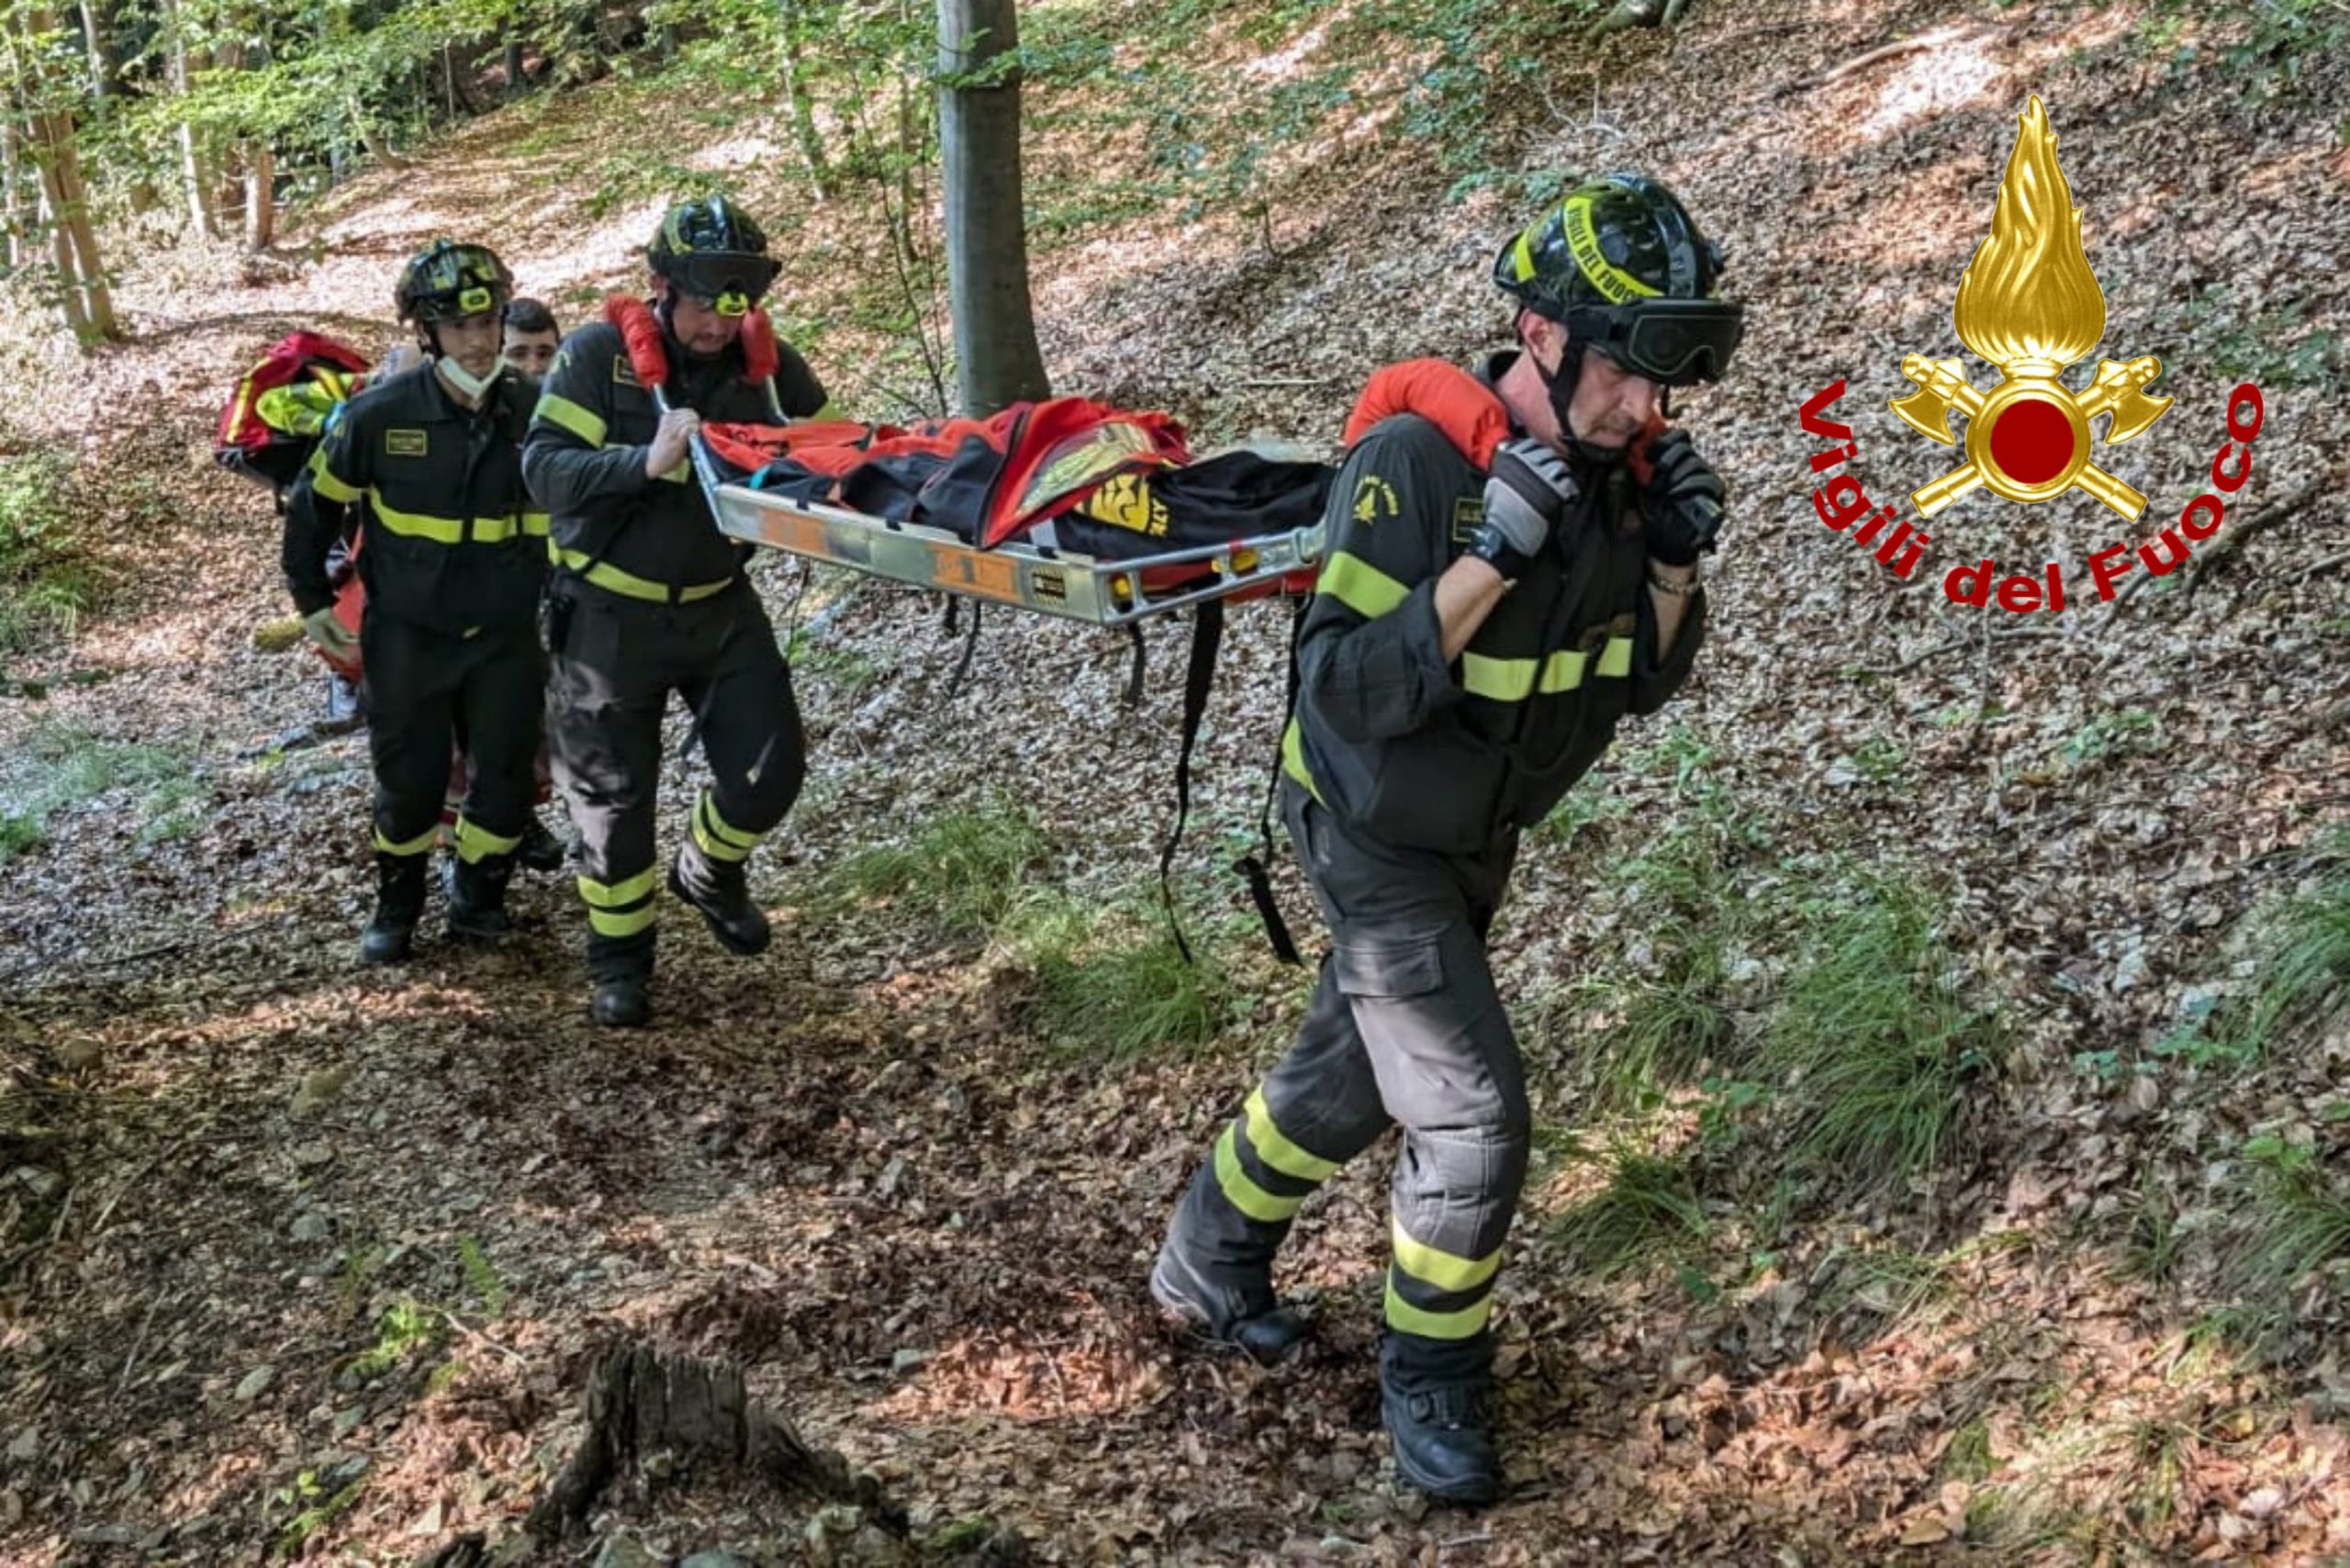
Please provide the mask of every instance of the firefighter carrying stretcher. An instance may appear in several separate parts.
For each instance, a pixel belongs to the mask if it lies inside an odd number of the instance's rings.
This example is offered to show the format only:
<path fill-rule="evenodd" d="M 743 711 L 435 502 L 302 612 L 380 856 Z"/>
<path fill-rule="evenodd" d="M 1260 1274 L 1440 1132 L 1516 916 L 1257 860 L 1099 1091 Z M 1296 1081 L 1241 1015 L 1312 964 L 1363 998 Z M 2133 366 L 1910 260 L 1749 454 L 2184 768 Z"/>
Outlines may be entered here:
<path fill-rule="evenodd" d="M 656 868 L 655 813 L 663 717 L 671 691 L 683 697 L 711 774 L 666 879 L 668 889 L 699 911 L 723 947 L 747 957 L 767 946 L 768 921 L 747 891 L 746 857 L 789 811 L 805 776 L 803 736 L 789 673 L 764 606 L 744 573 L 748 550 L 722 535 L 689 466 L 688 443 L 701 420 L 751 421 L 825 415 L 827 396 L 801 357 L 782 344 L 773 376 L 751 379 L 742 340 L 744 319 L 780 271 L 757 224 L 721 196 L 675 206 L 647 246 L 652 300 L 667 358 L 670 412 L 659 414 L 617 327 L 599 321 L 567 336 L 544 383 L 522 458 L 531 490 L 552 514 L 555 574 L 548 593 L 549 724 L 555 774 L 579 835 L 593 1016 L 608 1025 L 638 1026 L 649 1021 L 660 873 Z"/>
<path fill-rule="evenodd" d="M 1717 297 L 1719 253 L 1662 185 L 1633 174 L 1578 187 L 1500 251 L 1493 275 L 1513 300 L 1519 350 L 1493 357 L 1480 375 L 1508 431 L 1483 465 L 1427 418 L 1384 418 L 1352 447 L 1329 497 L 1330 547 L 1301 632 L 1297 700 L 1282 745 L 1286 821 L 1333 937 L 1300 1036 L 1216 1141 L 1181 1204 L 1150 1279 L 1158 1300 L 1209 1335 L 1270 1362 L 1294 1348 L 1304 1324 L 1274 1295 L 1270 1264 L 1303 1202 L 1342 1164 L 1400 1123 L 1381 1357 L 1382 1408 L 1402 1478 L 1438 1498 L 1475 1503 L 1497 1496 L 1504 1480 L 1488 1415 L 1493 1289 L 1526 1168 L 1530 1120 L 1519 1052 L 1485 947 L 1525 827 L 1537 823 L 1608 747 L 1622 716 L 1655 712 L 1684 682 L 1705 631 L 1697 555 L 1713 548 L 1725 489 L 1683 431 L 1656 436 L 1639 480 L 1627 456 L 1675 387 L 1719 377 L 1740 341 L 1742 308 Z"/>

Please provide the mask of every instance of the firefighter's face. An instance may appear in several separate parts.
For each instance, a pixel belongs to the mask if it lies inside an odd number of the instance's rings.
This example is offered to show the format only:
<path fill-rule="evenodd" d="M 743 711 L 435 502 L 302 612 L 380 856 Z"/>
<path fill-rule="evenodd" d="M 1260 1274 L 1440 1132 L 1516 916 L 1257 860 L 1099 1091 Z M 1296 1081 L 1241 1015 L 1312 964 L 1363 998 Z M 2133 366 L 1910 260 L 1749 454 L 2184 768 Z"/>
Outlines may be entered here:
<path fill-rule="evenodd" d="M 1593 352 L 1583 354 L 1581 378 L 1572 406 L 1574 426 L 1583 438 L 1599 446 L 1624 446 L 1637 437 L 1658 409 L 1660 390 L 1657 383 L 1626 369 L 1602 353 Z"/>
<path fill-rule="evenodd" d="M 509 368 L 532 381 L 542 380 L 551 366 L 559 345 L 560 336 L 555 330 L 519 331 L 509 329 L 504 334 L 502 355 Z"/>
<path fill-rule="evenodd" d="M 1583 354 L 1580 375 L 1568 408 L 1573 434 L 1593 446 L 1620 448 L 1636 439 L 1658 408 L 1661 392 L 1657 383 L 1627 370 L 1595 349 Z M 1555 373 L 1563 361 L 1569 344 L 1566 330 L 1556 323 L 1528 312 L 1529 344 L 1546 369 Z"/>
<path fill-rule="evenodd" d="M 455 363 L 476 380 L 487 377 L 498 364 L 502 332 L 498 313 L 488 310 L 435 325 L 439 353 Z"/>
<path fill-rule="evenodd" d="M 699 357 L 712 357 L 723 352 L 740 334 L 743 317 L 720 314 L 711 304 L 681 290 L 672 290 L 672 330 L 688 353 Z"/>

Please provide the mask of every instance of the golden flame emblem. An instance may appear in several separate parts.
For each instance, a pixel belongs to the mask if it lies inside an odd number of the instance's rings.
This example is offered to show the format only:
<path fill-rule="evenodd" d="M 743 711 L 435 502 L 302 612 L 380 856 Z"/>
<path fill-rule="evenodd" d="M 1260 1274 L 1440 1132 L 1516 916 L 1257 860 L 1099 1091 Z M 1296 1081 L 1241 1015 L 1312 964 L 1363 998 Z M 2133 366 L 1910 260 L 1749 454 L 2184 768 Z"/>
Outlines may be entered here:
<path fill-rule="evenodd" d="M 2076 397 L 2057 377 L 2097 346 L 2106 331 L 2106 304 L 2081 241 L 2082 209 L 2074 206 L 2042 101 L 2035 95 L 2020 118 L 2020 133 L 1999 186 L 1991 229 L 1962 277 L 1954 307 L 1956 334 L 1974 353 L 1999 367 L 2003 379 L 1986 394 L 1973 388 L 1960 362 L 1907 355 L 1901 370 L 1919 389 L 1890 404 L 1911 427 L 1944 445 L 1957 444 L 1948 421 L 1953 409 L 1966 416 L 1965 465 L 1912 493 L 1921 515 L 1930 517 L 1978 486 L 2016 502 L 2042 503 L 2077 487 L 2134 521 L 2146 507 L 2146 497 L 2091 461 L 2090 420 L 2110 414 L 2106 443 L 2118 445 L 2142 433 L 2171 407 L 2172 398 L 2150 397 L 2145 390 L 2162 373 L 2156 357 L 2100 361 L 2092 387 Z"/>

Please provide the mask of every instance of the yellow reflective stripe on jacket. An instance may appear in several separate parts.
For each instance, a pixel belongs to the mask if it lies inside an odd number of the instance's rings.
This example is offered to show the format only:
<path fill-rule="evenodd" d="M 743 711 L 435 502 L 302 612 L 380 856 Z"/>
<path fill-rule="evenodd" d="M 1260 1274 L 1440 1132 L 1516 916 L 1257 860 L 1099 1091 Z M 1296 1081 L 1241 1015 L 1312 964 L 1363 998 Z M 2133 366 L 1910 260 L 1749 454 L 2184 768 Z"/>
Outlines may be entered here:
<path fill-rule="evenodd" d="M 1408 599 L 1411 590 L 1396 579 L 1346 552 L 1336 552 L 1327 559 L 1315 584 L 1315 592 L 1334 598 L 1366 619 L 1374 620 L 1393 611 Z"/>
<path fill-rule="evenodd" d="M 410 857 L 427 853 L 432 846 L 438 835 L 438 823 L 408 841 L 395 842 L 389 839 L 379 827 L 374 832 L 374 846 L 382 853 L 401 857 Z"/>
<path fill-rule="evenodd" d="M 609 427 L 603 419 L 576 402 L 554 392 L 543 392 L 533 410 L 532 422 L 545 420 L 575 435 L 590 447 L 599 449 L 605 446 Z"/>
<path fill-rule="evenodd" d="M 583 875 L 577 878 L 577 886 L 582 898 L 592 906 L 607 909 L 620 908 L 647 898 L 655 891 L 658 878 L 657 869 L 649 869 L 618 883 L 607 884 Z"/>
<path fill-rule="evenodd" d="M 1337 1162 L 1315 1156 L 1290 1139 L 1272 1121 L 1260 1087 L 1251 1092 L 1243 1108 L 1250 1144 L 1265 1165 L 1284 1175 L 1317 1182 L 1325 1180 L 1337 1169 Z"/>
<path fill-rule="evenodd" d="M 1281 760 L 1284 771 L 1305 790 L 1317 804 L 1326 803 L 1304 761 L 1300 727 L 1292 718 L 1284 730 L 1281 749 Z"/>
<path fill-rule="evenodd" d="M 1468 1307 L 1451 1312 L 1436 1312 L 1413 1305 L 1397 1292 L 1391 1273 L 1385 1294 L 1385 1321 L 1391 1328 L 1432 1338 L 1457 1340 L 1469 1338 L 1485 1327 L 1490 1316 L 1494 1298 L 1488 1294 Z"/>
<path fill-rule="evenodd" d="M 1255 1182 L 1243 1168 L 1236 1147 L 1234 1128 L 1228 1124 L 1215 1144 L 1214 1164 L 1218 1185 L 1225 1197 L 1242 1215 L 1263 1223 L 1276 1223 L 1294 1216 L 1304 1199 L 1272 1193 Z"/>
<path fill-rule="evenodd" d="M 1501 701 L 1519 701 L 1536 694 L 1553 695 L 1581 687 L 1592 664 L 1590 655 L 1579 650 L 1558 650 L 1541 660 L 1498 658 L 1470 652 L 1462 654 L 1462 689 L 1472 694 Z M 1597 659 L 1596 674 L 1602 678 L 1621 678 L 1629 675 L 1635 647 L 1630 637 L 1609 638 Z"/>
<path fill-rule="evenodd" d="M 314 491 L 330 501 L 346 504 L 358 500 L 363 493 L 360 487 L 348 483 L 333 473 L 327 462 L 327 448 L 323 443 L 313 454 L 308 466 Z"/>
<path fill-rule="evenodd" d="M 632 598 L 666 603 L 671 598 L 668 587 L 625 572 L 607 563 L 595 561 L 589 554 L 563 548 L 550 540 L 549 555 L 554 562 L 580 575 L 592 585 Z M 731 577 L 717 582 L 687 586 L 677 596 L 681 602 L 695 602 L 730 588 L 737 579 Z"/>
<path fill-rule="evenodd" d="M 386 503 L 379 488 L 368 491 L 371 508 L 379 521 L 392 532 L 405 536 L 422 538 L 454 546 L 467 542 L 464 521 L 429 514 L 405 512 Z M 545 513 L 527 514 L 521 522 L 509 516 L 474 519 L 471 542 L 487 544 L 503 543 L 520 536 L 543 536 L 549 532 Z M 539 521 L 534 528 L 530 522 L 532 516 Z"/>
<path fill-rule="evenodd" d="M 648 902 L 640 908 L 623 913 L 590 908 L 589 914 L 591 929 L 599 935 L 613 938 L 625 937 L 638 934 L 655 924 L 657 913 L 657 904 Z"/>
<path fill-rule="evenodd" d="M 1392 1221 L 1392 1242 L 1395 1265 L 1414 1278 L 1448 1293 L 1468 1292 L 1488 1282 L 1498 1270 L 1502 1255 L 1499 1249 L 1481 1259 L 1463 1258 L 1418 1241 L 1407 1234 L 1399 1218 Z"/>

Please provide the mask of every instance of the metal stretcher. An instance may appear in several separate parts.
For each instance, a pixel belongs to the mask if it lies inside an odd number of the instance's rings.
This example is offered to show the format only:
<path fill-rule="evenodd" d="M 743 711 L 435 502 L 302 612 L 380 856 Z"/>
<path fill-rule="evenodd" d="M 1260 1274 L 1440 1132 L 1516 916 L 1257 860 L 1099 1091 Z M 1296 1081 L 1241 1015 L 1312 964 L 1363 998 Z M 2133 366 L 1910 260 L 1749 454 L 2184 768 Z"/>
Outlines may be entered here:
<path fill-rule="evenodd" d="M 947 530 L 899 522 L 736 484 L 716 483 L 708 488 L 720 531 L 735 539 L 928 588 L 1095 624 L 1123 625 L 1242 592 L 1279 593 L 1282 578 L 1316 569 L 1325 549 L 1326 529 L 1320 522 L 1291 532 L 1110 561 L 1046 545 L 1013 542 L 990 548 L 978 548 Z"/>

